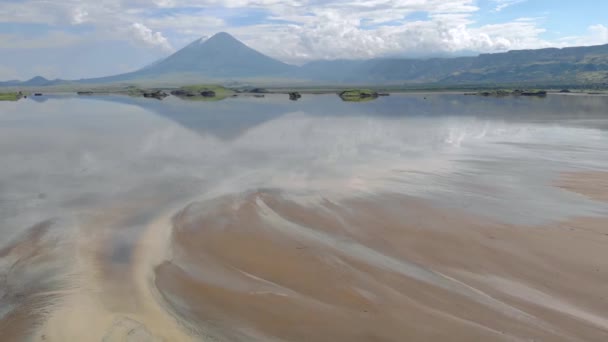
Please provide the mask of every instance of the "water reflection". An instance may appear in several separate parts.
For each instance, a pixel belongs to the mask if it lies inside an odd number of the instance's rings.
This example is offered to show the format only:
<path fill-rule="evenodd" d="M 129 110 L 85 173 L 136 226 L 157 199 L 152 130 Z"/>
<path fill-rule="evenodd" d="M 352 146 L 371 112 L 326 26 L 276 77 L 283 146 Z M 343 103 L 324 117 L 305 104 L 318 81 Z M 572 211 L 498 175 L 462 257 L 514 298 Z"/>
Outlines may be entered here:
<path fill-rule="evenodd" d="M 190 196 L 204 196 L 271 188 L 315 196 L 335 196 L 393 191 L 423 196 L 473 208 L 507 219 L 525 208 L 531 212 L 519 216 L 539 219 L 559 212 L 566 214 L 586 208 L 593 211 L 599 208 L 546 186 L 558 171 L 570 169 L 601 169 L 605 167 L 607 119 L 604 109 L 608 102 L 607 97 L 553 96 L 544 99 L 526 98 L 485 98 L 457 95 L 414 95 L 383 97 L 371 103 L 344 103 L 335 95 L 304 96 L 299 102 L 290 101 L 285 95 L 270 95 L 263 99 L 241 98 L 201 103 L 169 98 L 163 101 L 117 96 L 89 97 L 45 97 L 46 102 L 22 101 L 16 104 L 3 105 L 0 147 L 5 163 L 0 179 L 3 217 L 14 217 L 19 205 L 39 205 L 43 211 L 50 209 L 44 203 L 56 200 L 56 211 L 60 212 L 67 206 L 85 207 L 103 199 L 108 200 L 127 191 L 142 196 L 161 196 L 184 199 Z M 491 196 L 478 188 L 492 189 L 505 196 Z M 525 194 L 530 187 L 538 188 L 533 198 Z"/>
<path fill-rule="evenodd" d="M 510 224 L 542 224 L 578 216 L 606 215 L 608 205 L 552 186 L 556 176 L 566 170 L 608 170 L 608 122 L 605 97 L 551 96 L 544 98 L 484 98 L 439 94 L 386 96 L 367 103 L 344 103 L 335 95 L 307 96 L 291 102 L 286 95 L 270 95 L 263 99 L 237 97 L 216 102 L 186 102 L 172 97 L 162 101 L 116 96 L 93 97 L 45 96 L 43 102 L 0 103 L 0 218 L 0 330 L 12 336 L 31 332 L 23 327 L 40 326 L 40 339 L 71 340 L 89 336 L 118 340 L 131 332 L 146 341 L 159 334 L 170 340 L 182 340 L 184 333 L 175 325 L 175 316 L 195 333 L 246 340 L 259 335 L 223 318 L 236 316 L 273 336 L 290 336 L 269 323 L 276 312 L 287 321 L 301 321 L 313 309 L 337 322 L 332 328 L 346 327 L 335 336 L 351 336 L 352 326 L 365 327 L 358 310 L 369 310 L 375 299 L 386 301 L 377 313 L 390 313 L 367 328 L 375 333 L 399 337 L 403 311 L 386 303 L 410 304 L 400 293 L 414 293 L 433 309 L 457 316 L 464 305 L 483 314 L 475 320 L 481 322 L 494 311 L 524 317 L 538 329 L 534 319 L 434 270 L 466 254 L 464 265 L 475 265 L 509 249 L 478 242 L 476 246 L 492 253 L 470 254 L 471 228 L 480 225 L 479 215 Z M 445 245 L 436 245 L 440 240 L 419 230 L 422 225 L 454 234 Z M 496 263 L 505 269 L 523 252 L 508 252 Z M 519 264 L 535 266 L 534 275 L 546 271 L 533 254 Z M 446 214 L 445 207 L 476 215 L 474 220 Z M 382 272 L 388 270 L 415 281 L 408 285 Z M 451 311 L 434 302 L 435 298 L 458 302 Z M 436 263 L 448 245 L 455 248 L 446 260 Z M 257 310 L 254 316 L 239 302 L 247 299 Z M 513 240 L 516 248 L 530 241 L 519 236 Z M 497 330 L 505 319 L 497 316 L 491 325 Z M 418 263 L 426 251 L 433 251 L 424 265 Z M 480 274 L 499 268 L 481 265 Z M 511 230 L 501 228 L 491 233 L 497 236 Z M 483 223 L 483 234 L 494 225 Z M 432 209 L 410 199 L 423 200 Z M 213 297 L 218 310 L 208 305 Z M 314 340 L 310 335 L 293 339 Z M 572 263 L 573 270 L 586 263 Z"/>

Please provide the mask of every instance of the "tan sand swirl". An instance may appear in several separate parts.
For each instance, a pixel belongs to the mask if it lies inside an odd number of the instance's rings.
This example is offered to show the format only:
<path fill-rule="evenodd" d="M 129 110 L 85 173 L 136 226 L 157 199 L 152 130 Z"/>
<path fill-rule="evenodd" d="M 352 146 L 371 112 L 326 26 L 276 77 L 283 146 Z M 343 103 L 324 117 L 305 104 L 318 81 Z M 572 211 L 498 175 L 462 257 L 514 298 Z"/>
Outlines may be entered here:
<path fill-rule="evenodd" d="M 295 341 L 380 340 L 386 341 L 419 340 L 533 340 L 571 341 L 608 337 L 608 330 L 600 318 L 608 303 L 591 300 L 602 296 L 604 283 L 608 278 L 604 261 L 600 274 L 581 264 L 604 252 L 600 244 L 588 243 L 559 273 L 560 283 L 546 285 L 556 275 L 546 266 L 564 259 L 562 254 L 544 246 L 549 243 L 556 247 L 569 244 L 571 232 L 556 228 L 506 226 L 431 207 L 410 198 L 390 196 L 323 204 L 319 207 L 299 205 L 274 193 L 263 192 L 223 198 L 191 205 L 175 216 L 172 240 L 172 258 L 158 267 L 156 282 L 159 291 L 175 313 L 193 326 L 202 324 L 226 340 L 263 340 L 274 339 Z M 524 287 L 513 287 L 513 295 L 489 280 L 499 276 L 526 285 L 526 293 L 518 293 Z M 549 306 L 527 299 L 528 293 L 543 293 L 557 303 Z M 563 285 L 579 277 L 588 278 L 584 290 Z M 541 241 L 536 237 L 541 229 L 544 236 Z M 539 260 L 537 249 L 546 255 Z"/>

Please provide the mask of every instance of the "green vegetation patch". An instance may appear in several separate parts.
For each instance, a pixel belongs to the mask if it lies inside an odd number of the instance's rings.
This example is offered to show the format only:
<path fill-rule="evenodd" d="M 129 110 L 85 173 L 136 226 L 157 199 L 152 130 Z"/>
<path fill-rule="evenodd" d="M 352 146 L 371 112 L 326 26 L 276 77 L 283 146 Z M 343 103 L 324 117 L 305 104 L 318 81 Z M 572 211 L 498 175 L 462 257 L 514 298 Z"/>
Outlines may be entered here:
<path fill-rule="evenodd" d="M 349 89 L 339 93 L 340 98 L 344 101 L 353 102 L 362 102 L 371 101 L 377 99 L 379 95 L 376 91 L 369 89 Z"/>
<path fill-rule="evenodd" d="M 234 92 L 234 91 L 219 85 L 193 85 L 189 86 L 185 86 L 180 89 L 193 92 L 198 92 L 200 93 L 206 91 L 211 91 L 215 93 L 217 98 L 218 97 L 226 97 L 230 96 L 235 93 Z"/>
<path fill-rule="evenodd" d="M 22 96 L 22 94 L 20 93 L 0 93 L 0 101 L 18 101 Z"/>
<path fill-rule="evenodd" d="M 125 91 L 126 95 L 134 97 L 139 97 L 144 95 L 145 90 L 139 88 L 135 86 L 128 86 Z"/>
<path fill-rule="evenodd" d="M 130 86 L 124 87 L 119 86 L 113 87 L 101 87 L 88 90 L 84 90 L 84 89 L 77 91 L 77 94 L 82 96 L 87 95 L 124 95 L 132 97 L 138 97 L 155 98 L 161 100 L 168 96 L 166 92 L 160 89 L 146 89 L 131 85 Z"/>
<path fill-rule="evenodd" d="M 465 93 L 465 95 L 476 95 L 489 97 L 490 96 L 495 97 L 518 96 L 526 96 L 543 97 L 547 96 L 547 91 L 543 90 L 533 89 L 535 90 L 521 90 L 517 89 L 515 90 L 499 89 L 497 90 L 490 90 L 480 91 L 476 93 Z"/>
<path fill-rule="evenodd" d="M 175 96 L 177 96 L 183 99 L 194 101 L 219 101 L 231 96 L 235 93 L 234 91 L 219 85 L 188 85 L 190 86 L 185 86 L 171 92 Z"/>

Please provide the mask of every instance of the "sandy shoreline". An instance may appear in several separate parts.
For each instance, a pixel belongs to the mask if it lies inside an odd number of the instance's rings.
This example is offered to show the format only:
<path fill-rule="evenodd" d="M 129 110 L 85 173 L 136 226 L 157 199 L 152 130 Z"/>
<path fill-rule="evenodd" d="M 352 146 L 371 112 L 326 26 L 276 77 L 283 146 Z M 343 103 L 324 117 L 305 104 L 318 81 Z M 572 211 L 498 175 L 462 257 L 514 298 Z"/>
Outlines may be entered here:
<path fill-rule="evenodd" d="M 605 172 L 574 172 L 563 174 L 561 178 L 558 181 L 556 185 L 564 189 L 584 195 L 592 199 L 600 201 L 608 202 L 608 178 Z"/>
<path fill-rule="evenodd" d="M 419 199 L 394 194 L 332 202 L 328 200 L 315 204 L 299 204 L 271 190 L 218 198 L 189 205 L 169 219 L 166 215 L 149 224 L 135 241 L 131 258 L 118 264 L 104 250 L 114 239 L 112 227 L 119 227 L 141 209 L 154 203 L 140 203 L 136 207 L 109 210 L 107 215 L 88 222 L 87 234 L 78 245 L 77 281 L 65 275 L 62 282 L 42 282 L 48 286 L 13 296 L 15 308 L 0 318 L 0 330 L 7 341 L 35 340 L 58 341 L 65 337 L 96 341 L 184 340 L 221 341 L 401 341 L 405 340 L 496 341 L 608 341 L 608 217 L 580 218 L 538 226 L 514 226 L 435 206 Z M 12 261 L 11 272 L 0 276 L 5 285 L 25 278 L 24 272 L 30 267 L 49 268 L 49 255 L 60 263 L 67 250 L 55 250 L 45 236 L 53 226 L 49 223 L 33 227 L 28 234 L 14 245 L 0 251 L 1 259 Z M 555 185 L 597 200 L 608 201 L 608 173 L 566 173 Z"/>

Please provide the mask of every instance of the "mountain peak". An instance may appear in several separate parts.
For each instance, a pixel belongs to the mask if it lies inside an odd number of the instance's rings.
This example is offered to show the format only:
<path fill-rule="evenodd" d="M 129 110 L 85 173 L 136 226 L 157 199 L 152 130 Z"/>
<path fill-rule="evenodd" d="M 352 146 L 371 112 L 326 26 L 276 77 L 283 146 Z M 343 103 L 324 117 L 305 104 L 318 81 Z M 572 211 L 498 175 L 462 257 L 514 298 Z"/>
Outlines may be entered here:
<path fill-rule="evenodd" d="M 42 86 L 47 85 L 52 82 L 41 76 L 37 76 L 23 82 L 22 81 L 22 85 L 29 86 Z"/>
<path fill-rule="evenodd" d="M 203 36 L 196 40 L 192 42 L 189 46 L 193 46 L 202 45 L 211 42 L 212 44 L 215 43 L 220 43 L 225 44 L 230 42 L 233 43 L 237 42 L 242 44 L 240 41 L 233 36 L 226 32 L 219 32 L 211 36 Z"/>
<path fill-rule="evenodd" d="M 27 81 L 25 82 L 46 82 L 49 80 L 41 76 L 36 76 Z"/>
<path fill-rule="evenodd" d="M 220 32 L 219 32 L 213 35 L 211 38 L 229 38 L 236 39 L 233 36 L 226 32 L 222 32 L 224 31 Z"/>
<path fill-rule="evenodd" d="M 170 56 L 139 71 L 148 75 L 155 74 L 183 74 L 188 73 L 213 78 L 252 77 L 278 75 L 291 71 L 293 67 L 277 60 L 271 58 L 249 47 L 228 33 L 220 32 L 207 39 L 203 37 L 197 40 Z"/>
<path fill-rule="evenodd" d="M 235 41 L 240 42 L 240 41 L 228 33 L 226 32 L 218 32 L 208 39 L 207 42 L 214 41 Z"/>

